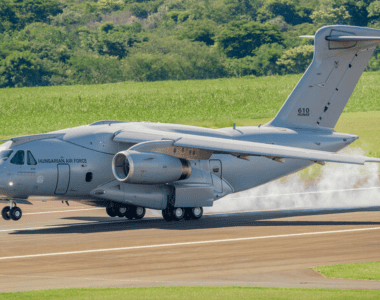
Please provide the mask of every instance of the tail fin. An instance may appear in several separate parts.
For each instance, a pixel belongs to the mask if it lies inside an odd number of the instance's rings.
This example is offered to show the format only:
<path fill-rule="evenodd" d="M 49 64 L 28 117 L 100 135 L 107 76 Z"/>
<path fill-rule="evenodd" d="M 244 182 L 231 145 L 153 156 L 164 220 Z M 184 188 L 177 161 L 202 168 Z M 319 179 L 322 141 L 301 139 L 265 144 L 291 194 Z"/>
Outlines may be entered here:
<path fill-rule="evenodd" d="M 338 25 L 334 26 L 326 26 L 319 29 L 314 37 L 315 41 L 313 61 L 274 119 L 267 125 L 271 126 L 293 128 L 302 127 L 321 127 L 334 128 L 344 108 L 378 43 L 380 43 L 380 30 L 351 26 Z"/>

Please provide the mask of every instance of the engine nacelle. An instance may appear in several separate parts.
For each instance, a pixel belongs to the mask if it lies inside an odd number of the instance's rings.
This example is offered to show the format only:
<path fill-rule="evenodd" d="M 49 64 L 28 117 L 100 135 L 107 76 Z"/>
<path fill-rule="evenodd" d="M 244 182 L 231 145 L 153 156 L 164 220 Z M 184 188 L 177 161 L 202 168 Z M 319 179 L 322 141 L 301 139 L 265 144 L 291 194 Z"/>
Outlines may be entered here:
<path fill-rule="evenodd" d="M 128 151 L 128 150 L 117 153 L 114 157 L 112 163 L 112 170 L 115 177 L 118 181 L 140 184 L 156 184 L 172 182 L 189 178 L 191 174 L 191 165 L 187 160 L 178 158 L 164 154 L 152 152 L 146 152 Z"/>

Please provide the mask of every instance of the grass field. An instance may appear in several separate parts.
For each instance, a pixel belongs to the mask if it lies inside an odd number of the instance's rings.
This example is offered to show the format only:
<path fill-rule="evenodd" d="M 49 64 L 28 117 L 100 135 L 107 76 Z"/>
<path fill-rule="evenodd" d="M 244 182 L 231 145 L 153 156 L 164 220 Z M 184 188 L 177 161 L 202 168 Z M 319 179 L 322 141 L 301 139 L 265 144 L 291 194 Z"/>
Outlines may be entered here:
<path fill-rule="evenodd" d="M 300 78 L 300 75 L 281 76 L 252 78 L 254 77 L 210 80 L 174 81 L 135 83 L 128 82 L 124 83 L 97 85 L 42 87 L 6 89 L 0 89 L 1 100 L 0 105 L 0 138 L 27 134 L 42 133 L 64 128 L 88 124 L 98 120 L 112 119 L 130 121 L 145 121 L 175 123 L 195 125 L 210 127 L 222 127 L 231 126 L 235 122 L 239 125 L 251 125 L 252 120 L 264 118 L 273 118 L 284 102 Z M 380 72 L 363 74 L 344 112 L 357 112 L 380 111 Z"/>
<path fill-rule="evenodd" d="M 360 290 L 314 289 L 267 288 L 237 287 L 152 287 L 150 288 L 124 288 L 90 289 L 66 289 L 28 292 L 8 293 L 0 294 L 0 300 L 27 299 L 67 299 L 74 300 L 91 299 L 95 300 L 116 299 L 178 299 L 182 300 L 191 299 L 205 299 L 209 300 L 230 299 L 302 299 L 311 299 L 315 300 L 322 299 L 380 299 L 380 291 Z"/>
<path fill-rule="evenodd" d="M 380 262 L 369 262 L 367 263 L 343 264 L 328 266 L 317 267 L 313 269 L 321 274 L 326 277 L 331 278 L 356 279 L 371 280 L 375 280 L 380 281 Z M 378 242 L 374 242 L 375 244 Z"/>

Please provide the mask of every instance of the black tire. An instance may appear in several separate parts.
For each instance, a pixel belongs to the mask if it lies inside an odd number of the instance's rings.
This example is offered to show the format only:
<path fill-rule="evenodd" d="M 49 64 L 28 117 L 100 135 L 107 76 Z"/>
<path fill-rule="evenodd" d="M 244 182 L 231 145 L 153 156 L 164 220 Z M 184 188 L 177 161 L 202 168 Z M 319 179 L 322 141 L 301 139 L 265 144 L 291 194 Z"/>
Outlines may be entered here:
<path fill-rule="evenodd" d="M 116 217 L 116 215 L 117 215 L 115 210 L 114 207 L 107 207 L 106 210 L 107 214 L 111 217 Z"/>
<path fill-rule="evenodd" d="M 125 215 L 128 211 L 128 208 L 126 207 L 119 207 L 117 208 L 116 209 L 116 215 L 121 218 L 125 216 Z"/>
<path fill-rule="evenodd" d="M 10 208 L 11 207 L 7 206 L 3 208 L 2 211 L 2 215 L 3 219 L 7 221 L 11 219 L 10 214 Z"/>
<path fill-rule="evenodd" d="M 162 211 L 162 215 L 164 219 L 164 220 L 169 222 L 173 220 L 172 215 L 169 209 L 167 208 L 163 210 Z"/>
<path fill-rule="evenodd" d="M 187 220 L 191 220 L 192 218 L 192 208 L 185 208 L 185 214 L 184 219 Z"/>
<path fill-rule="evenodd" d="M 143 207 L 135 207 L 134 210 L 134 215 L 137 220 L 141 219 L 145 216 L 146 212 L 146 209 Z"/>
<path fill-rule="evenodd" d="M 133 206 L 128 206 L 126 211 L 124 215 L 127 219 L 132 220 L 135 218 L 135 211 Z"/>
<path fill-rule="evenodd" d="M 172 211 L 172 216 L 173 220 L 178 221 L 179 221 L 184 218 L 185 214 L 185 210 L 184 208 L 176 207 L 178 208 L 173 208 Z"/>
<path fill-rule="evenodd" d="M 203 215 L 203 208 L 201 207 L 194 207 L 196 208 L 191 208 L 191 218 L 194 219 L 200 219 Z"/>
<path fill-rule="evenodd" d="M 10 210 L 9 214 L 12 220 L 17 221 L 20 219 L 21 219 L 22 215 L 22 210 L 18 207 L 14 207 Z"/>

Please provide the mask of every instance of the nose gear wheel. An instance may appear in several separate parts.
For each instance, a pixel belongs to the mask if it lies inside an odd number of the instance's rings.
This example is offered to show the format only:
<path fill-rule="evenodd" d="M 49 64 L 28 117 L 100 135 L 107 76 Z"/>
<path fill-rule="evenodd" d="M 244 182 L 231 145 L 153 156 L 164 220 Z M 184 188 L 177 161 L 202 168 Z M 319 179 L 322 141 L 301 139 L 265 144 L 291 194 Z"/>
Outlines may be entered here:
<path fill-rule="evenodd" d="M 3 208 L 2 211 L 2 215 L 3 219 L 8 221 L 9 220 L 11 219 L 10 214 L 10 208 L 11 207 L 7 206 Z"/>
<path fill-rule="evenodd" d="M 22 210 L 18 207 L 14 207 L 10 210 L 9 214 L 12 219 L 12 220 L 17 221 L 22 217 Z"/>

